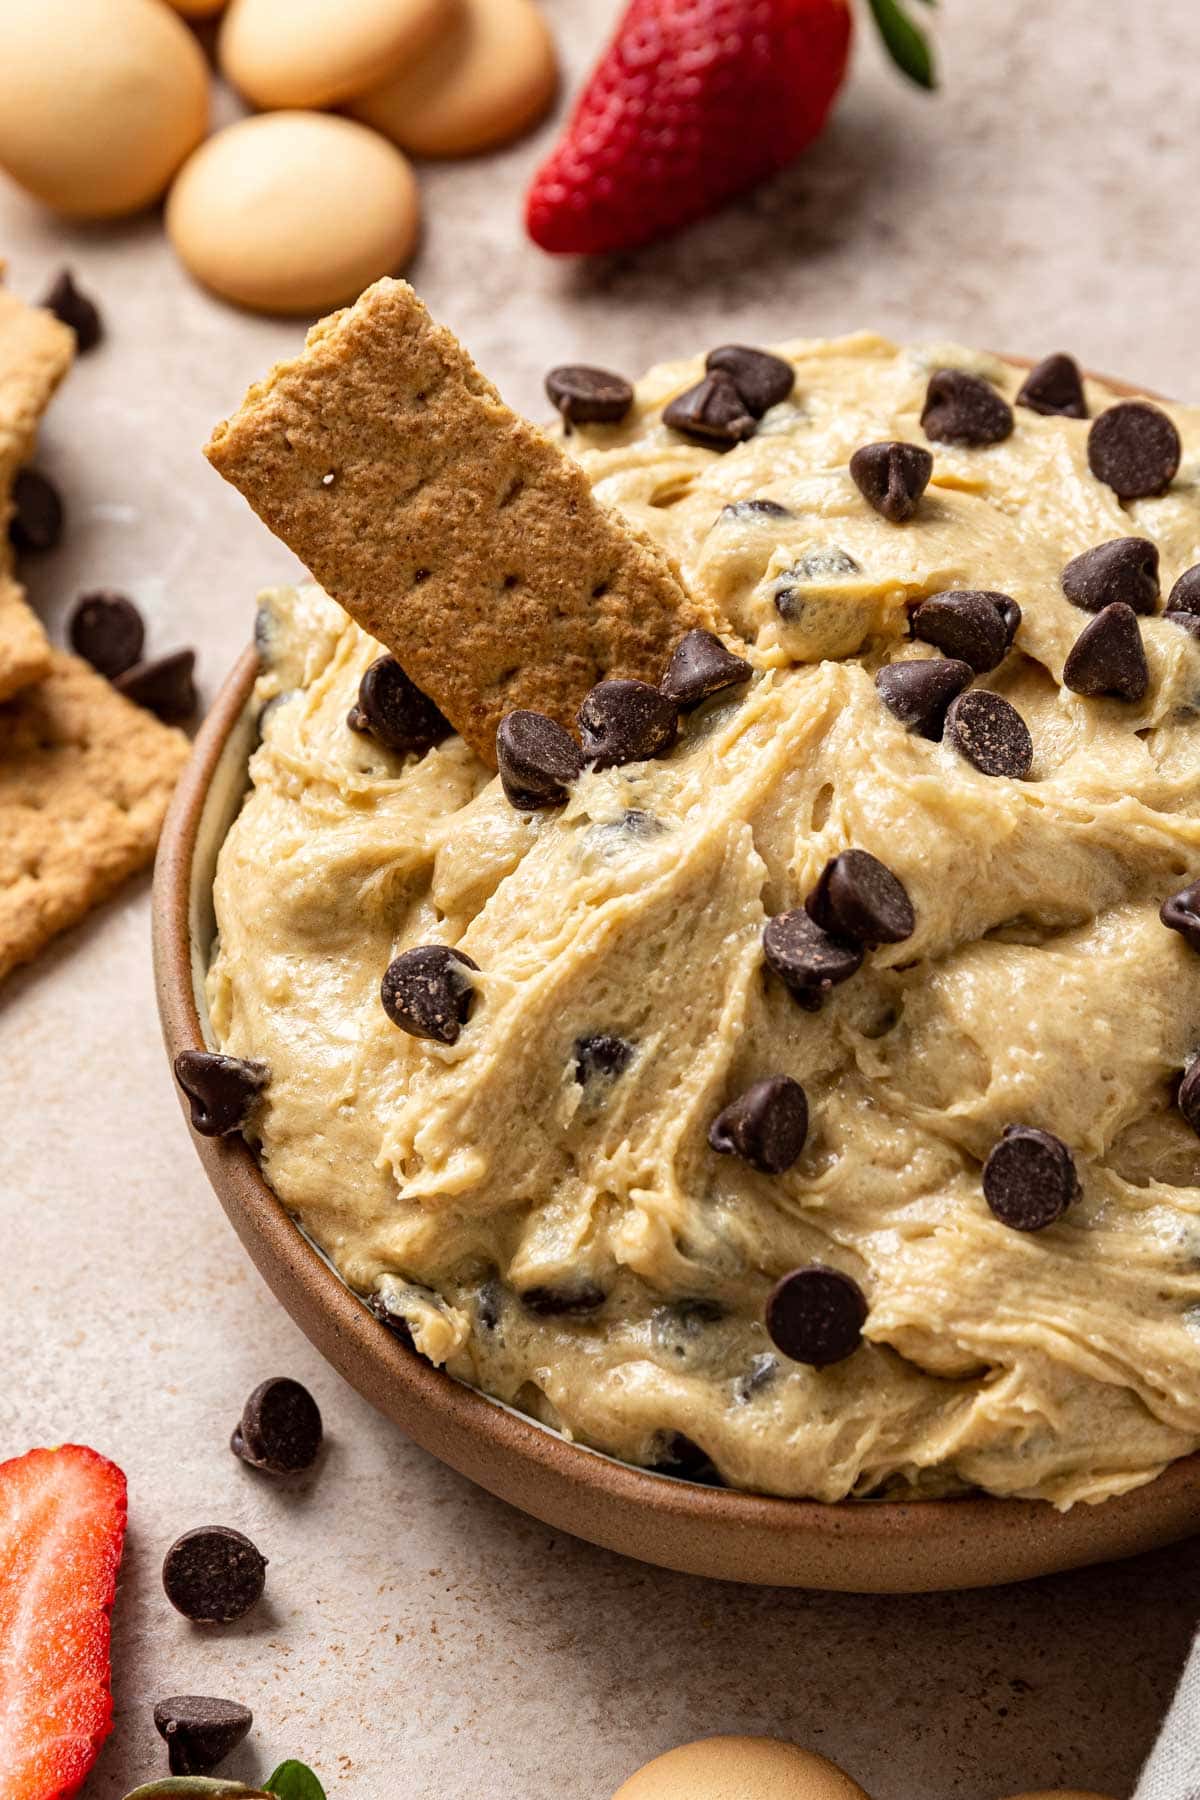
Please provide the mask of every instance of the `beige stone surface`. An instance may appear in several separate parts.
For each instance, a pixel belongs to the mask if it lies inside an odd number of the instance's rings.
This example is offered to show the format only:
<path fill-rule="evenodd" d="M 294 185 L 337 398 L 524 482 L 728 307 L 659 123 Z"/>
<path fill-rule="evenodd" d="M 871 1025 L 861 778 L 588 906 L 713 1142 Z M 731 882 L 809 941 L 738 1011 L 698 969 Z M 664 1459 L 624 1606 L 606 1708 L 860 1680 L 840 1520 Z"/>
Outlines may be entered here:
<path fill-rule="evenodd" d="M 249 1268 L 207 1189 L 181 1123 L 156 1036 L 145 883 L 104 909 L 0 993 L 0 1454 L 78 1436 L 119 1459 L 130 1474 L 132 1531 L 116 1619 L 118 1722 L 87 1799 L 112 1800 L 163 1765 L 148 1713 L 154 1698 L 187 1689 L 239 1696 L 256 1710 L 255 1732 L 228 1772 L 262 1774 L 288 1753 L 318 1766 L 334 1800 L 605 1799 L 635 1765 L 679 1740 L 720 1729 L 783 1733 L 839 1760 L 877 1800 L 972 1800 L 1063 1784 L 1126 1794 L 1166 1699 L 1195 1616 L 1200 1542 L 1132 1564 L 996 1593 L 890 1600 L 737 1590 L 652 1571 L 555 1536 L 468 1487 L 380 1422 L 311 1352 Z M 586 270 L 549 263 L 519 237 L 519 198 L 537 143 L 485 162 L 423 172 L 430 226 L 413 280 L 517 406 L 536 409 L 546 363 L 580 356 L 628 369 L 711 340 L 877 327 L 898 336 L 951 337 L 1034 354 L 1056 348 L 1169 391 L 1196 386 L 1193 308 L 1200 263 L 1190 204 L 1200 166 L 1193 121 L 1196 27 L 1191 0 L 1161 0 L 1151 23 L 1106 0 L 947 0 L 942 12 L 946 95 L 932 104 L 893 83 L 864 44 L 853 85 L 823 143 L 779 184 L 672 245 Z M 293 570 L 243 504 L 204 467 L 199 445 L 269 361 L 296 348 L 297 327 L 236 316 L 191 287 L 177 271 L 155 220 L 83 233 L 52 225 L 7 187 L 0 195 L 0 239 L 15 290 L 33 295 L 66 257 L 103 300 L 111 336 L 74 370 L 45 430 L 40 458 L 66 491 L 71 525 L 64 549 L 26 570 L 53 635 L 82 585 L 125 585 L 147 609 L 154 650 L 196 640 L 209 692 L 248 635 L 253 590 Z M 248 1529 L 271 1558 L 267 1602 L 245 1626 L 204 1633 L 170 1613 L 157 1582 L 162 1550 L 181 1529 L 212 1520 Z M 245 1390 L 274 1371 L 308 1380 L 324 1406 L 331 1440 L 322 1468 L 297 1491 L 282 1491 L 232 1461 L 224 1444 Z M 611 10 L 599 0 L 550 0 L 572 81 L 578 78 Z"/>

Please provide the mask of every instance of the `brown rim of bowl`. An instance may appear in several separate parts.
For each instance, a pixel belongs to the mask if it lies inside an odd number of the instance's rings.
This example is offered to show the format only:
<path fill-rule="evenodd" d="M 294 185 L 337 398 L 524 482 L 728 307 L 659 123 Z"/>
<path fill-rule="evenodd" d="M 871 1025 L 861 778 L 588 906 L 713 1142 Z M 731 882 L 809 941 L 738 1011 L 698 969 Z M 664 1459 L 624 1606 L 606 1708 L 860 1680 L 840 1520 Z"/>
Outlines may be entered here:
<path fill-rule="evenodd" d="M 449 1376 L 402 1346 L 347 1287 L 297 1227 L 262 1175 L 252 1151 L 242 1138 L 211 1139 L 192 1134 L 195 1147 L 228 1218 L 265 1281 L 306 1335 L 344 1377 L 419 1444 L 489 1491 L 559 1530 L 661 1566 L 723 1579 L 848 1591 L 906 1592 L 993 1585 L 1129 1555 L 1183 1538 L 1200 1528 L 1200 1452 L 1174 1462 L 1152 1482 L 1098 1505 L 1078 1504 L 1063 1514 L 1044 1501 L 985 1497 L 828 1503 L 701 1486 L 634 1467 L 585 1448 Z M 247 723 L 247 704 L 259 664 L 250 647 L 235 664 L 204 722 L 167 814 L 155 869 L 153 914 L 155 981 L 165 1044 L 171 1061 L 184 1048 L 203 1048 L 192 873 L 210 785 L 234 734 Z M 1139 392 L 1112 381 L 1114 391 Z"/>

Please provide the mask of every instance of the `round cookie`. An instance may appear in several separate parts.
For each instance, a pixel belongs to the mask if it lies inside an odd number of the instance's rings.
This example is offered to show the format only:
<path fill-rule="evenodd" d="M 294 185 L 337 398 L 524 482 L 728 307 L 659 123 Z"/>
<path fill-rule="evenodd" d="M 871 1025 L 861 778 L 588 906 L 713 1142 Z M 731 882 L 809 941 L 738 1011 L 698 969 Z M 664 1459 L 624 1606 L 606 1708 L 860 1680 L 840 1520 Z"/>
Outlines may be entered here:
<path fill-rule="evenodd" d="M 172 188 L 166 211 L 166 228 L 179 257 L 197 280 L 224 298 L 255 311 L 307 315 L 324 312 L 354 299 L 367 284 L 402 267 L 414 249 L 419 223 L 419 201 L 414 175 L 405 157 L 387 141 L 354 121 L 310 112 L 276 112 L 245 119 L 214 135 L 190 158 Z"/>
<path fill-rule="evenodd" d="M 18 183 L 46 205 L 68 215 L 91 218 L 119 216 L 156 202 L 183 160 L 203 138 L 208 124 L 210 85 L 206 60 L 193 34 L 160 0 L 0 0 L 0 64 L 5 72 L 5 103 L 0 112 L 0 163 Z"/>
<path fill-rule="evenodd" d="M 863 1790 L 830 1760 L 790 1743 L 765 1737 L 715 1736 L 680 1746 L 644 1765 L 618 1789 L 612 1800 L 868 1800 Z"/>
<path fill-rule="evenodd" d="M 390 83 L 355 100 L 349 109 L 355 116 L 379 129 L 410 153 L 427 157 L 465 157 L 506 142 L 532 128 L 547 112 L 558 84 L 554 44 L 544 20 L 531 0 L 463 0 L 456 22 L 421 58 Z"/>
<path fill-rule="evenodd" d="M 450 28 L 455 15 L 455 0 L 339 0 L 332 6 L 329 0 L 232 0 L 219 32 L 218 58 L 222 71 L 247 99 L 260 108 L 324 107 L 334 105 L 392 80 L 423 54 L 439 35 Z"/>

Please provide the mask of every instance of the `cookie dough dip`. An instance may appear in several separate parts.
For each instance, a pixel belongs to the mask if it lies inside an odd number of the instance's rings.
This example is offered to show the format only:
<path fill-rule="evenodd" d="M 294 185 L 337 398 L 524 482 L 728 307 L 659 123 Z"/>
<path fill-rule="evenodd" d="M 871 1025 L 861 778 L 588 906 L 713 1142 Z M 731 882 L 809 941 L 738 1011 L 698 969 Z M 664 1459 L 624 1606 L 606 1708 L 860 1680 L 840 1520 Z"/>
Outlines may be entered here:
<path fill-rule="evenodd" d="M 305 355 L 255 390 L 209 451 L 323 582 L 266 594 L 259 615 L 261 738 L 245 803 L 220 855 L 209 998 L 217 1048 L 187 1078 L 214 1130 L 242 1122 L 274 1190 L 355 1291 L 425 1358 L 580 1441 L 643 1467 L 788 1497 L 939 1496 L 975 1488 L 1072 1505 L 1136 1487 L 1200 1444 L 1200 706 L 1200 410 L 1123 400 L 1057 356 L 1031 373 L 953 346 L 904 350 L 869 334 L 760 352 L 735 345 L 652 371 L 634 390 L 604 370 L 555 370 L 559 450 L 517 421 L 395 283 L 316 332 Z M 654 594 L 636 645 L 617 605 L 575 675 L 545 636 L 570 603 L 536 603 L 575 561 L 571 530 L 507 532 L 506 509 L 557 504 L 581 475 L 579 533 L 627 530 L 631 591 Z M 417 395 L 459 430 L 387 432 Z M 439 361 L 386 395 L 364 378 L 378 349 L 381 369 Z M 508 668 L 492 668 L 487 634 L 504 628 Z M 612 596 L 590 566 L 597 616 Z"/>

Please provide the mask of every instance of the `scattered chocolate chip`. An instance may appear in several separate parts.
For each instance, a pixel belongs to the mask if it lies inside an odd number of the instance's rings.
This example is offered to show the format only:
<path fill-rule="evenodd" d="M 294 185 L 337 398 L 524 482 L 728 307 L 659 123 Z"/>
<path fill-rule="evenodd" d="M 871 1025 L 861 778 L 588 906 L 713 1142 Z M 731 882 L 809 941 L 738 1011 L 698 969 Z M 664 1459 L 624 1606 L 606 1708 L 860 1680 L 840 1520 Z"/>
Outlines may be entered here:
<path fill-rule="evenodd" d="M 10 541 L 19 552 L 44 552 L 54 549 L 61 541 L 64 525 L 64 507 L 57 488 L 48 478 L 35 469 L 27 468 L 19 471 L 14 481 L 11 494 L 13 512 L 8 528 Z"/>
<path fill-rule="evenodd" d="M 242 1460 L 259 1469 L 274 1474 L 291 1475 L 311 1468 L 322 1442 L 322 1418 L 316 1402 L 304 1385 L 288 1377 L 276 1377 L 259 1384 L 246 1400 L 241 1417 L 231 1437 L 231 1450 Z"/>
<path fill-rule="evenodd" d="M 676 739 L 678 726 L 677 707 L 659 689 L 637 679 L 610 679 L 596 684 L 585 697 L 577 716 L 585 757 L 599 769 L 654 757 L 668 750 Z"/>
<path fill-rule="evenodd" d="M 1180 1084 L 1176 1099 L 1178 1109 L 1185 1121 L 1193 1131 L 1200 1135 L 1200 1057 L 1197 1057 L 1186 1071 Z"/>
<path fill-rule="evenodd" d="M 68 639 L 72 649 L 100 673 L 110 679 L 122 674 L 136 664 L 142 653 L 145 634 L 144 623 L 137 607 L 126 595 L 110 590 L 98 590 L 81 595 L 68 620 Z"/>
<path fill-rule="evenodd" d="M 76 286 L 72 271 L 63 267 L 39 303 L 75 332 L 78 354 L 85 354 L 98 344 L 103 334 L 100 314 L 96 304 Z"/>
<path fill-rule="evenodd" d="M 1200 612 L 1167 610 L 1162 617 L 1169 623 L 1180 629 L 1184 630 L 1195 639 L 1200 640 Z"/>
<path fill-rule="evenodd" d="M 195 651 L 189 648 L 135 664 L 114 679 L 114 686 L 127 698 L 154 714 L 165 723 L 178 724 L 190 718 L 197 709 L 198 695 L 194 679 Z"/>
<path fill-rule="evenodd" d="M 676 709 L 689 710 L 716 693 L 748 681 L 753 673 L 750 663 L 733 653 L 712 633 L 702 629 L 692 629 L 682 638 L 673 652 L 659 689 Z"/>
<path fill-rule="evenodd" d="M 605 1291 L 593 1282 L 581 1282 L 570 1286 L 557 1287 L 541 1285 L 527 1289 L 518 1296 L 524 1306 L 537 1316 L 580 1315 L 593 1312 L 603 1305 L 606 1298 Z"/>
<path fill-rule="evenodd" d="M 545 387 L 548 397 L 565 420 L 571 424 L 620 422 L 628 413 L 634 401 L 634 388 L 624 377 L 606 370 L 586 365 L 561 365 L 550 370 L 545 378 Z"/>
<path fill-rule="evenodd" d="M 1200 563 L 1182 573 L 1171 588 L 1166 605 L 1168 612 L 1200 615 Z"/>
<path fill-rule="evenodd" d="M 1179 933 L 1193 950 L 1200 951 L 1200 880 L 1164 900 L 1160 910 L 1160 919 L 1165 926 Z"/>
<path fill-rule="evenodd" d="M 614 1034 L 594 1034 L 576 1039 L 573 1054 L 574 1077 L 582 1086 L 597 1078 L 612 1080 L 623 1073 L 633 1059 L 634 1046 L 626 1040 Z"/>
<path fill-rule="evenodd" d="M 893 523 L 903 523 L 913 516 L 932 475 L 933 461 L 931 453 L 922 447 L 900 441 L 882 441 L 863 446 L 854 452 L 849 462 L 849 472 L 862 495 L 875 510 Z"/>
<path fill-rule="evenodd" d="M 788 398 L 795 386 L 795 371 L 788 362 L 770 353 L 751 347 L 728 343 L 713 349 L 706 357 L 706 371 L 721 371 L 732 379 L 747 409 L 757 419 L 773 406 Z"/>
<path fill-rule="evenodd" d="M 974 670 L 964 661 L 952 658 L 896 662 L 882 667 L 875 676 L 875 685 L 885 705 L 908 730 L 933 741 L 941 740 L 948 706 L 971 682 Z"/>
<path fill-rule="evenodd" d="M 949 590 L 928 597 L 917 604 L 910 617 L 911 629 L 916 638 L 940 648 L 946 656 L 965 662 L 977 673 L 985 673 L 995 668 L 1005 657 L 1011 644 L 1009 616 L 1001 604 L 1014 605 L 1007 596 L 985 591 Z"/>
<path fill-rule="evenodd" d="M 866 946 L 900 942 L 908 938 L 915 928 L 915 913 L 907 891 L 898 878 L 881 861 L 862 849 L 850 848 L 828 861 L 813 891 L 807 898 L 804 907 L 813 921 L 832 936 Z"/>
<path fill-rule="evenodd" d="M 392 1308 L 384 1294 L 377 1291 L 368 1297 L 366 1304 L 372 1314 L 405 1348 L 415 1351 L 415 1345 L 411 1328 L 405 1316 Z"/>
<path fill-rule="evenodd" d="M 844 1360 L 859 1347 L 869 1307 L 858 1283 L 840 1271 L 814 1263 L 784 1275 L 773 1288 L 766 1303 L 766 1329 L 777 1348 L 791 1360 L 819 1368 Z"/>
<path fill-rule="evenodd" d="M 187 1531 L 167 1551 L 162 1570 L 162 1581 L 169 1602 L 184 1616 L 197 1623 L 229 1623 L 249 1613 L 261 1597 L 265 1583 L 266 1560 L 249 1538 L 227 1526 L 208 1526 Z"/>
<path fill-rule="evenodd" d="M 768 966 L 783 982 L 790 992 L 807 1010 L 816 1011 L 832 988 L 853 976 L 861 966 L 864 951 L 857 945 L 838 941 L 813 920 L 805 909 L 798 908 L 769 919 L 763 933 L 764 956 Z"/>
<path fill-rule="evenodd" d="M 381 982 L 381 999 L 385 1012 L 396 1026 L 415 1037 L 452 1045 L 457 1041 L 462 1027 L 467 1021 L 473 1004 L 474 988 L 467 971 L 478 971 L 478 965 L 465 953 L 443 945 L 420 945 L 404 951 L 389 964 Z"/>
<path fill-rule="evenodd" d="M 944 738 L 955 750 L 984 775 L 1022 779 L 1030 773 L 1033 757 L 1032 739 L 1025 722 L 1015 707 L 1001 696 L 984 689 L 971 689 L 959 696 L 948 709 Z"/>
<path fill-rule="evenodd" d="M 186 1050 L 177 1055 L 173 1064 L 176 1080 L 189 1099 L 192 1129 L 205 1136 L 223 1136 L 238 1130 L 245 1121 L 255 1100 L 268 1081 L 268 1070 L 265 1064 L 207 1051 Z"/>
<path fill-rule="evenodd" d="M 1055 353 L 1040 361 L 1028 374 L 1016 397 L 1016 403 L 1045 416 L 1055 415 L 1083 419 L 1088 415 L 1081 374 L 1075 359 L 1063 353 Z"/>
<path fill-rule="evenodd" d="M 664 408 L 662 416 L 665 424 L 684 435 L 712 447 L 728 448 L 754 435 L 756 423 L 733 381 L 727 374 L 717 372 L 706 376 L 701 382 L 677 396 Z"/>
<path fill-rule="evenodd" d="M 774 1076 L 756 1082 L 715 1117 L 708 1131 L 708 1143 L 718 1153 L 736 1155 L 764 1174 L 779 1175 L 792 1166 L 802 1151 L 808 1133 L 808 1105 L 804 1089 L 789 1076 Z"/>
<path fill-rule="evenodd" d="M 653 1472 L 718 1487 L 723 1484 L 708 1454 L 693 1440 L 679 1432 L 663 1433 L 660 1452 L 650 1466 Z"/>
<path fill-rule="evenodd" d="M 763 497 L 753 497 L 730 503 L 723 507 L 718 520 L 776 520 L 789 519 L 794 516 L 789 508 L 773 500 Z"/>
<path fill-rule="evenodd" d="M 1091 426 L 1088 437 L 1088 460 L 1092 475 L 1113 489 L 1120 499 L 1130 500 L 1163 494 L 1176 475 L 1181 457 L 1181 444 L 1175 425 L 1162 410 L 1146 401 L 1119 402 L 1099 415 Z"/>
<path fill-rule="evenodd" d="M 251 1710 L 238 1702 L 208 1696 L 180 1695 L 161 1700 L 153 1707 L 154 1726 L 168 1745 L 169 1772 L 173 1775 L 208 1775 L 245 1739 L 253 1723 Z"/>
<path fill-rule="evenodd" d="M 561 805 L 566 801 L 568 787 L 582 772 L 586 764 L 582 751 L 566 730 L 548 716 L 532 710 L 518 709 L 504 716 L 497 730 L 496 743 L 498 768 L 506 797 L 517 810 L 530 811 Z"/>
<path fill-rule="evenodd" d="M 1126 537 L 1106 542 L 1084 552 L 1066 565 L 1061 576 L 1062 591 L 1074 605 L 1086 611 L 1098 612 L 1113 602 L 1122 602 L 1141 615 L 1154 613 L 1159 594 L 1159 553 L 1157 545 L 1142 537 Z"/>
<path fill-rule="evenodd" d="M 354 731 L 370 735 L 384 747 L 399 754 L 419 753 L 442 741 L 453 729 L 434 702 L 414 684 L 394 657 L 386 655 L 375 660 L 361 678 L 356 704 L 347 715 L 347 725 Z"/>
<path fill-rule="evenodd" d="M 736 1379 L 733 1386 L 733 1394 L 736 1404 L 745 1404 L 758 1392 L 770 1383 L 778 1372 L 779 1364 L 776 1358 L 769 1353 L 761 1353 L 752 1358 L 748 1371 Z"/>
<path fill-rule="evenodd" d="M 1062 1216 L 1080 1192 L 1073 1156 L 1067 1146 L 1054 1135 L 1031 1127 L 1009 1124 L 985 1161 L 982 1178 L 984 1198 L 993 1214 L 1008 1228 L 1028 1232 L 1044 1229 Z"/>
<path fill-rule="evenodd" d="M 930 376 L 920 423 L 927 437 L 931 440 L 966 447 L 986 446 L 1006 439 L 1015 427 L 1012 409 L 1000 393 L 981 377 L 954 369 L 939 369 Z"/>
<path fill-rule="evenodd" d="M 1133 609 L 1123 602 L 1114 602 L 1098 613 L 1080 633 L 1066 659 L 1063 671 L 1063 683 L 1071 691 L 1088 697 L 1109 696 L 1132 702 L 1143 700 L 1149 686 L 1149 670 L 1137 617 Z"/>

